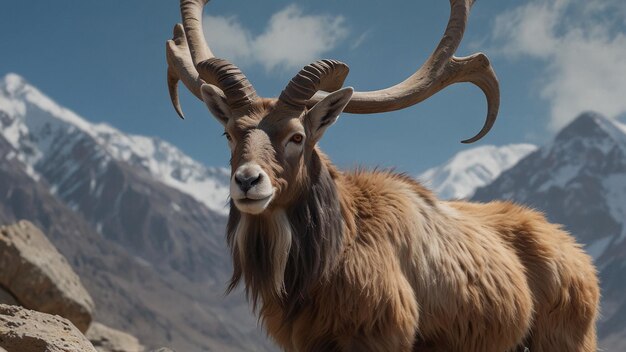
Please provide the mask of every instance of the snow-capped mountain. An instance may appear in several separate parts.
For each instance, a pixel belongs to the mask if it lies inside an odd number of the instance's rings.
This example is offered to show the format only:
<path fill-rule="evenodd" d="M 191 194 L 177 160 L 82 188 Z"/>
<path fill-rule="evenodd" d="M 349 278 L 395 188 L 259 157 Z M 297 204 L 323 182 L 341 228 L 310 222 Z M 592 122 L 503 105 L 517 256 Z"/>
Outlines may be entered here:
<path fill-rule="evenodd" d="M 0 80 L 0 222 L 10 222 L 23 218 L 33 221 L 47 231 L 85 281 L 97 304 L 98 320 L 131 332 L 150 344 L 169 345 L 180 351 L 213 350 L 272 350 L 256 329 L 243 297 L 231 296 L 225 300 L 222 295 L 224 285 L 231 271 L 229 254 L 223 238 L 229 173 L 224 169 L 205 167 L 166 142 L 153 138 L 126 134 L 108 125 L 91 123 L 57 104 L 17 75 L 11 74 Z M 594 114 L 584 114 L 560 132 L 551 143 L 538 149 L 531 145 L 513 145 L 501 147 L 480 147 L 460 153 L 445 164 L 419 176 L 444 198 L 468 198 L 480 201 L 508 199 L 540 209 L 554 222 L 561 223 L 576 236 L 594 258 L 600 272 L 603 294 L 602 317 L 599 333 L 603 348 L 612 351 L 626 350 L 626 234 L 626 126 Z"/>
<path fill-rule="evenodd" d="M 224 235 L 226 219 L 224 215 L 227 196 L 228 172 L 219 168 L 208 168 L 193 160 L 171 145 L 157 139 L 126 134 L 110 126 L 91 123 L 57 104 L 17 75 L 11 74 L 0 80 L 0 221 L 9 223 L 19 219 L 28 219 L 49 233 L 53 242 L 68 258 L 96 301 L 98 319 L 108 325 L 131 332 L 149 346 L 167 345 L 181 351 L 215 351 L 270 350 L 270 345 L 259 330 L 244 298 L 240 291 L 225 299 L 223 291 L 232 269 Z"/>
<path fill-rule="evenodd" d="M 534 145 L 528 144 L 513 144 L 499 147 L 493 146 L 482 146 L 463 151 L 459 153 L 442 165 L 429 169 L 417 177 L 443 199 L 461 199 L 470 197 L 478 187 L 484 186 L 492 182 L 504 171 L 512 167 L 520 160 L 538 148 Z"/>
<path fill-rule="evenodd" d="M 599 336 L 606 351 L 620 351 L 626 349 L 626 298 L 623 294 L 626 290 L 626 125 L 594 113 L 584 113 L 563 129 L 551 142 L 522 160 L 487 186 L 477 189 L 471 200 L 486 201 L 497 199 L 507 199 L 536 208 L 544 212 L 551 221 L 562 224 L 584 245 L 585 249 L 594 259 L 599 270 L 602 287 L 602 317 L 599 327 Z"/>
<path fill-rule="evenodd" d="M 16 74 L 9 74 L 0 81 L 0 109 L 2 133 L 9 142 L 20 152 L 18 156 L 27 166 L 32 177 L 38 178 L 35 167 L 39 161 L 45 158 L 45 154 L 50 152 L 55 141 L 70 133 L 76 138 L 90 137 L 102 147 L 102 162 L 106 164 L 112 159 L 125 162 L 144 169 L 156 180 L 191 196 L 211 209 L 222 214 L 227 214 L 228 180 L 230 175 L 225 168 L 209 168 L 192 159 L 170 144 L 157 138 L 126 134 L 106 124 L 93 124 L 71 111 L 60 106 Z M 73 169 L 76 165 L 67 165 L 67 169 Z M 85 180 L 82 182 L 93 182 L 93 180 Z"/>
<path fill-rule="evenodd" d="M 35 180 L 41 180 L 48 185 L 50 192 L 91 223 L 95 230 L 116 243 L 124 246 L 133 254 L 155 265 L 165 263 L 190 276 L 223 277 L 230 261 L 223 245 L 223 217 L 228 192 L 226 186 L 228 177 L 225 170 L 204 167 L 167 143 L 153 138 L 125 134 L 107 125 L 90 123 L 71 111 L 60 106 L 16 74 L 8 74 L 0 84 L 0 110 L 2 134 L 16 151 L 15 158 L 24 164 L 29 175 Z"/>

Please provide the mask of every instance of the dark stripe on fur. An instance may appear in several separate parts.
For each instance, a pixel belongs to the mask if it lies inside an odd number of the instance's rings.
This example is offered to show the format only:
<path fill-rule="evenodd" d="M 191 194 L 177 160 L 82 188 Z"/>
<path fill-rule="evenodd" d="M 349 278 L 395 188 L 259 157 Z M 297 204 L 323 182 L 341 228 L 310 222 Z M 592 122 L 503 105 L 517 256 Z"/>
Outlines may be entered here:
<path fill-rule="evenodd" d="M 256 310 L 258 300 L 276 299 L 283 308 L 286 316 L 285 322 L 291 321 L 305 305 L 309 304 L 312 287 L 321 280 L 327 279 L 329 273 L 336 265 L 337 258 L 340 253 L 343 239 L 342 227 L 343 223 L 338 195 L 334 180 L 317 153 L 313 152 L 309 170 L 309 182 L 296 201 L 289 208 L 287 214 L 292 230 L 292 243 L 285 273 L 284 292 L 277 292 L 273 286 L 274 263 L 270 249 L 274 238 L 265 225 L 263 216 L 247 216 L 249 221 L 248 235 L 244 250 L 246 257 L 245 263 L 240 262 L 239 253 L 234 236 L 242 215 L 232 202 L 227 229 L 227 239 L 233 253 L 234 270 L 228 288 L 228 292 L 232 291 L 243 278 L 247 295 Z"/>
<path fill-rule="evenodd" d="M 290 321 L 310 299 L 310 292 L 313 286 L 321 280 L 328 279 L 328 275 L 335 266 L 343 241 L 343 221 L 337 189 L 328 169 L 324 166 L 317 153 L 313 152 L 309 170 L 310 186 L 289 209 L 287 215 L 291 223 L 293 232 L 292 247 L 285 274 L 285 287 L 288 294 L 288 298 L 285 303 L 286 320 Z"/>

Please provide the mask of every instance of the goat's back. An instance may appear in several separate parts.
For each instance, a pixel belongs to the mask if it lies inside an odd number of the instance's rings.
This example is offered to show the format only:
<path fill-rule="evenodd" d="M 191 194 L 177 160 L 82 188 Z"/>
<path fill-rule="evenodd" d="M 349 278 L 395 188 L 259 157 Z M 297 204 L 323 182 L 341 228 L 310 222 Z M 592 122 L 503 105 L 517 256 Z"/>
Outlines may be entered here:
<path fill-rule="evenodd" d="M 531 350 L 540 351 L 560 350 L 565 351 L 596 351 L 595 327 L 600 295 L 597 273 L 590 256 L 585 253 L 580 244 L 559 225 L 549 223 L 541 213 L 509 202 L 493 202 L 484 204 L 463 202 L 450 202 L 449 205 L 463 215 L 492 230 L 498 237 L 503 246 L 508 248 L 513 259 L 520 262 L 524 268 L 526 281 L 531 291 L 533 300 L 532 329 L 526 343 Z"/>
<path fill-rule="evenodd" d="M 596 273 L 590 258 L 567 232 L 563 231 L 560 226 L 549 223 L 541 213 L 507 202 L 477 203 L 440 201 L 416 182 L 403 176 L 378 171 L 370 173 L 358 172 L 347 176 L 346 180 L 354 206 L 354 242 L 346 253 L 346 272 L 374 272 L 375 268 L 386 268 L 386 276 L 398 282 L 406 281 L 413 291 L 419 317 L 419 334 L 427 340 L 441 340 L 434 345 L 446 345 L 449 350 L 501 351 L 511 347 L 511 340 L 520 342 L 531 334 L 540 335 L 536 329 L 569 329 L 579 331 L 594 329 L 584 324 L 594 325 L 599 295 Z M 373 276 L 349 278 L 352 283 L 363 279 L 365 288 Z"/>

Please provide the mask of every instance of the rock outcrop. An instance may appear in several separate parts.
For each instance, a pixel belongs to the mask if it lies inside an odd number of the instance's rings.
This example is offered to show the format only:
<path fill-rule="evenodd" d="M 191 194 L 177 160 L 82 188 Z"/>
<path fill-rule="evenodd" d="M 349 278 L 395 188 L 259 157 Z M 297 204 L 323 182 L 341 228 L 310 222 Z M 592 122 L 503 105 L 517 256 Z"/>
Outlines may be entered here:
<path fill-rule="evenodd" d="M 145 347 L 139 343 L 138 339 L 135 337 L 126 333 L 113 329 L 97 322 L 92 322 L 85 335 L 90 341 L 98 352 L 141 352 L 145 351 Z"/>
<path fill-rule="evenodd" d="M 66 260 L 37 228 L 29 222 L 21 221 L 14 225 L 0 227 L 0 300 L 2 311 L 0 317 L 0 345 L 11 351 L 81 351 L 116 352 L 145 352 L 145 347 L 140 344 L 137 338 L 128 334 L 91 321 L 93 306 L 91 298 Z M 86 350 L 81 347 L 86 341 L 89 345 Z M 72 340 L 68 343 L 68 334 Z M 1 347 L 0 352 L 5 352 Z"/>
<path fill-rule="evenodd" d="M 59 315 L 69 320 L 82 332 L 86 331 L 91 321 L 94 305 L 91 297 L 81 283 L 80 279 L 71 268 L 66 260 L 48 240 L 44 234 L 30 222 L 21 221 L 13 225 L 0 227 L 0 282 L 0 286 L 5 287 L 20 304 L 26 308 L 46 313 Z"/>
<path fill-rule="evenodd" d="M 0 305 L 0 347 L 8 351 L 31 352 L 97 352 L 81 332 L 68 320 L 61 317 L 26 309 L 18 306 Z"/>

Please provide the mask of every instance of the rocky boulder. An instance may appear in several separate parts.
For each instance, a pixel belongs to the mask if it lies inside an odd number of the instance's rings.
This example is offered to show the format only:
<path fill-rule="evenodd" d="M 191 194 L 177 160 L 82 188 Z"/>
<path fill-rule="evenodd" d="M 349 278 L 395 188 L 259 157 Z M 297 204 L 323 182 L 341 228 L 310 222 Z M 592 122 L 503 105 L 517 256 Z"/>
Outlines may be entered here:
<path fill-rule="evenodd" d="M 41 312 L 63 316 L 73 323 L 81 332 L 85 332 L 91 322 L 94 305 L 92 299 L 67 261 L 48 240 L 44 234 L 30 222 L 21 221 L 13 225 L 0 227 L 0 282 L 0 286 L 6 288 L 17 301 L 24 307 Z"/>
<path fill-rule="evenodd" d="M 98 352 L 141 352 L 145 351 L 145 347 L 139 343 L 137 338 L 128 334 L 111 328 L 97 322 L 93 322 L 85 334 Z"/>
<path fill-rule="evenodd" d="M 33 352 L 97 352 L 81 332 L 68 320 L 61 317 L 29 310 L 18 306 L 0 305 L 0 351 L 3 347 L 6 351 Z"/>

